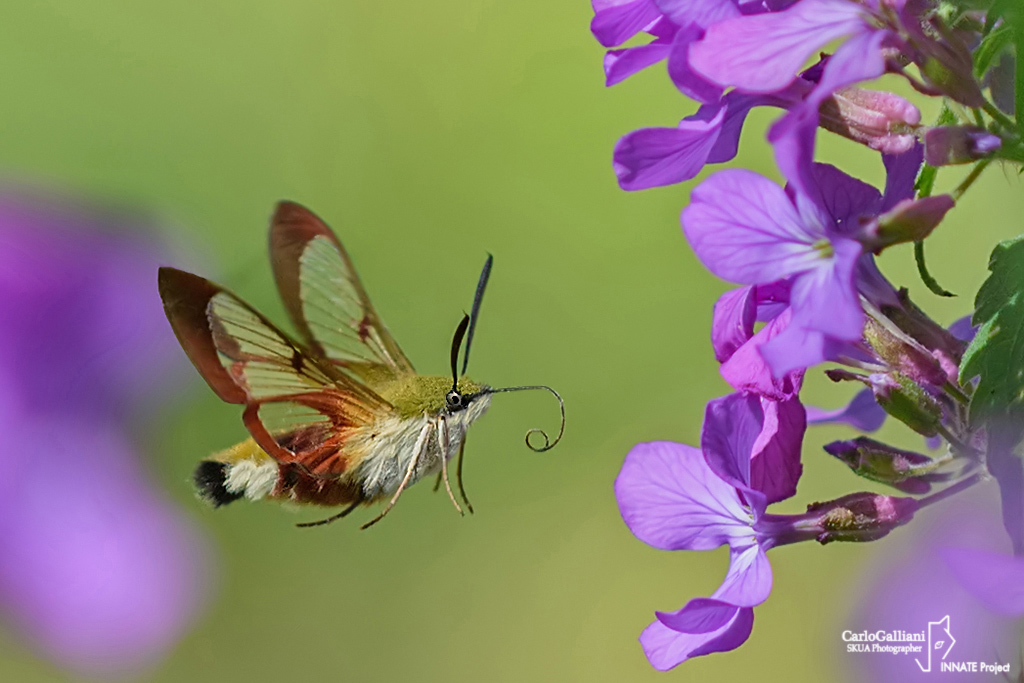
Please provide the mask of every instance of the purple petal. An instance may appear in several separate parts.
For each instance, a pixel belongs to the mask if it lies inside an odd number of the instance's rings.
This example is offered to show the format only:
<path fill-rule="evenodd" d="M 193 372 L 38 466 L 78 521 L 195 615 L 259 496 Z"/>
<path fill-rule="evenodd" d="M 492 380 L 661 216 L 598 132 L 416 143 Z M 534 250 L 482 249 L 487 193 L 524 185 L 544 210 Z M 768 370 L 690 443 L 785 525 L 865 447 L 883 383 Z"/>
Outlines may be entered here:
<path fill-rule="evenodd" d="M 740 347 L 752 337 L 757 310 L 754 286 L 747 286 L 723 293 L 714 306 L 711 332 L 712 344 L 716 359 L 720 363 L 727 361 Z"/>
<path fill-rule="evenodd" d="M 743 644 L 749 637 L 753 623 L 753 610 L 749 608 L 735 610 L 735 615 L 729 623 L 717 631 L 696 635 L 682 633 L 672 630 L 657 620 L 648 626 L 640 636 L 640 642 L 651 665 L 658 670 L 666 671 L 689 659 L 704 655 L 732 650 Z"/>
<path fill-rule="evenodd" d="M 654 0 L 661 13 L 674 23 L 680 26 L 687 26 L 693 23 L 702 28 L 706 28 L 720 21 L 740 16 L 740 13 L 733 0 Z"/>
<path fill-rule="evenodd" d="M 794 397 L 799 393 L 803 376 L 799 373 L 788 373 L 777 377 L 762 354 L 763 347 L 786 330 L 790 324 L 793 312 L 787 307 L 778 317 L 770 321 L 747 342 L 733 353 L 720 369 L 721 376 L 735 389 L 744 392 L 749 392 L 776 400 L 784 400 Z"/>
<path fill-rule="evenodd" d="M 614 0 L 595 0 L 593 4 L 595 11 L 590 27 L 595 38 L 605 47 L 617 47 L 658 20 L 661 15 L 651 0 L 636 0 L 621 2 Z"/>
<path fill-rule="evenodd" d="M 733 537 L 748 537 L 751 533 L 751 519 L 734 487 L 719 478 L 708 466 L 701 451 L 686 445 L 668 442 L 640 443 L 629 452 L 615 483 L 615 494 L 624 521 L 636 537 L 652 546 L 667 550 L 708 550 L 730 542 Z"/>
<path fill-rule="evenodd" d="M 859 225 L 857 219 L 863 216 L 874 215 L 879 212 L 882 198 L 878 190 L 864 182 L 850 176 L 830 164 L 817 163 L 812 166 L 811 174 L 817 197 L 836 225 L 839 231 L 844 234 L 853 233 Z"/>
<path fill-rule="evenodd" d="M 659 38 L 645 45 L 617 50 L 609 50 L 605 55 L 603 64 L 606 76 L 606 86 L 610 87 L 622 81 L 636 73 L 666 58 L 672 49 L 670 42 Z"/>
<path fill-rule="evenodd" d="M 699 259 L 715 274 L 724 279 L 743 284 L 768 283 L 813 268 L 820 259 L 820 253 L 812 246 L 823 236 L 806 226 L 781 187 L 760 175 L 743 169 L 731 169 L 714 173 L 692 191 L 690 205 L 681 213 L 684 232 Z"/>
<path fill-rule="evenodd" d="M 854 281 L 854 273 L 861 250 L 861 245 L 853 240 L 833 239 L 831 245 L 833 258 L 819 261 L 819 266 L 803 274 L 794 281 L 791 297 L 791 307 L 793 311 L 793 326 L 815 330 L 837 339 L 855 341 L 861 338 L 864 325 L 864 315 Z"/>
<path fill-rule="evenodd" d="M 951 324 L 948 329 L 951 334 L 958 340 L 968 343 L 972 341 L 977 332 L 978 326 L 973 326 L 971 323 L 972 316 L 968 315 L 958 319 Z"/>
<path fill-rule="evenodd" d="M 1024 558 L 982 549 L 947 547 L 938 551 L 944 562 L 962 586 L 990 610 L 998 614 L 1016 618 L 1024 615 Z"/>
<path fill-rule="evenodd" d="M 865 388 L 857 393 L 847 406 L 830 411 L 811 406 L 806 406 L 807 416 L 807 422 L 811 424 L 844 423 L 849 425 L 862 432 L 873 432 L 879 429 L 887 417 L 887 413 L 878 405 L 870 388 Z"/>
<path fill-rule="evenodd" d="M 783 403 L 762 399 L 755 395 L 736 393 L 710 401 L 706 408 L 701 437 L 701 448 L 709 467 L 721 478 L 744 492 L 756 516 L 762 512 L 765 504 L 787 498 L 793 495 L 802 470 L 800 459 L 802 440 L 806 425 L 802 406 L 796 400 Z M 751 489 L 763 495 L 755 496 L 747 489 Z"/>
<path fill-rule="evenodd" d="M 691 634 L 702 634 L 717 631 L 730 623 L 736 614 L 737 606 L 723 601 L 711 598 L 696 598 L 691 600 L 681 609 L 673 613 L 656 612 L 659 621 L 675 631 Z"/>
<path fill-rule="evenodd" d="M 865 31 L 853 37 L 838 49 L 825 65 L 818 85 L 806 99 L 772 126 L 768 138 L 775 148 L 776 161 L 782 174 L 800 193 L 816 198 L 810 171 L 813 167 L 815 133 L 819 122 L 819 108 L 826 99 L 839 89 L 858 82 L 875 78 L 884 73 L 885 65 L 881 47 L 889 35 L 883 31 Z M 798 7 L 811 0 L 803 0 Z"/>
<path fill-rule="evenodd" d="M 851 351 L 848 343 L 831 338 L 816 330 L 811 330 L 795 325 L 791 325 L 769 342 L 760 347 L 760 353 L 775 377 L 783 377 L 790 373 L 796 372 L 829 360 L 835 359 L 841 354 Z"/>
<path fill-rule="evenodd" d="M 764 420 L 762 430 L 752 449 L 750 478 L 752 488 L 763 493 L 768 504 L 784 500 L 795 495 L 797 484 L 802 473 L 801 457 L 803 436 L 806 430 L 806 416 L 804 408 L 799 400 L 777 401 L 761 398 Z"/>
<path fill-rule="evenodd" d="M 701 171 L 718 136 L 726 111 L 717 107 L 703 107 L 697 114 L 682 121 L 677 128 L 646 128 L 629 133 L 618 141 L 613 154 L 613 167 L 621 187 L 627 190 L 638 190 L 677 183 L 694 177 Z"/>
<path fill-rule="evenodd" d="M 726 625 L 731 619 L 733 610 L 737 607 L 753 607 L 765 601 L 770 594 L 772 583 L 772 571 L 766 555 L 755 541 L 747 545 L 730 549 L 730 568 L 723 583 L 710 598 L 700 598 L 692 600 L 680 610 L 674 613 L 657 613 L 658 620 L 671 629 L 685 633 L 696 634 L 716 631 Z"/>
<path fill-rule="evenodd" d="M 786 11 L 741 17 L 720 22 L 709 27 L 704 39 L 690 48 L 690 62 L 694 69 L 712 81 L 724 86 L 735 86 L 750 92 L 765 93 L 780 90 L 792 81 L 801 67 L 823 46 L 832 40 L 864 30 L 865 24 L 862 7 L 847 0 L 802 0 Z"/>
<path fill-rule="evenodd" d="M 881 211 L 887 211 L 901 201 L 915 197 L 915 185 L 923 160 L 923 146 L 919 142 L 912 150 L 898 155 L 883 155 L 883 160 L 887 173 Z"/>
<path fill-rule="evenodd" d="M 748 114 L 754 106 L 785 106 L 786 102 L 781 98 L 746 94 L 736 91 L 732 91 L 724 96 L 721 103 L 726 112 L 717 141 L 708 156 L 708 163 L 723 163 L 732 159 L 736 156 L 743 125 Z"/>
<path fill-rule="evenodd" d="M 760 399 L 754 395 L 735 393 L 707 402 L 701 435 L 701 449 L 709 467 L 716 475 L 736 488 L 741 490 L 750 489 L 750 464 L 753 446 L 762 429 L 763 415 Z"/>
<path fill-rule="evenodd" d="M 783 313 L 789 306 L 792 282 L 787 279 L 765 284 L 760 284 L 756 286 L 757 298 L 757 320 L 763 322 L 771 321 Z"/>
<path fill-rule="evenodd" d="M 703 31 L 698 24 L 683 23 L 681 29 L 675 34 L 668 59 L 668 73 L 675 86 L 686 96 L 703 103 L 713 103 L 718 102 L 722 95 L 722 88 L 708 81 L 690 68 L 689 61 L 689 49 L 691 44 L 703 37 Z M 731 4 L 731 0 L 725 1 Z"/>
<path fill-rule="evenodd" d="M 741 607 L 753 607 L 762 603 L 768 598 L 772 585 L 772 570 L 764 550 L 755 541 L 745 546 L 730 548 L 730 566 L 726 577 L 721 586 L 712 594 L 712 598 Z"/>

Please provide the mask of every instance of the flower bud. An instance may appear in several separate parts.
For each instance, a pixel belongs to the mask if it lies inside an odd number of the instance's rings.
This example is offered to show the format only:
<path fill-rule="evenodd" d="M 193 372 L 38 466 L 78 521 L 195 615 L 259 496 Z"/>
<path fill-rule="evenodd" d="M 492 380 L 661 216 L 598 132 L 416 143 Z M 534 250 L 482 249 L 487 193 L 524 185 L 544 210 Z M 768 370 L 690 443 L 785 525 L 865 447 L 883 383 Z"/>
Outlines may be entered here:
<path fill-rule="evenodd" d="M 865 324 L 865 337 L 873 350 L 888 366 L 918 385 L 936 390 L 944 386 L 948 381 L 949 377 L 942 363 L 926 348 L 901 330 L 893 330 L 871 317 Z"/>
<path fill-rule="evenodd" d="M 972 108 L 982 107 L 986 102 L 973 73 L 973 59 L 967 46 L 958 34 L 939 23 L 929 27 L 935 31 L 933 35 L 926 34 L 920 25 L 916 26 L 912 23 L 905 26 L 911 34 L 911 42 L 918 52 L 915 60 L 926 83 L 953 100 Z"/>
<path fill-rule="evenodd" d="M 847 381 L 858 381 L 871 388 L 877 403 L 889 414 L 924 436 L 929 437 L 937 435 L 942 415 L 941 407 L 932 396 L 912 380 L 898 372 L 878 373 L 866 376 L 840 369 L 830 369 L 825 372 L 826 376 L 834 382 Z"/>
<path fill-rule="evenodd" d="M 871 384 L 876 400 L 886 412 L 923 436 L 929 437 L 937 435 L 942 415 L 941 407 L 933 397 L 917 384 L 905 376 L 897 372 L 886 374 L 870 375 Z"/>
<path fill-rule="evenodd" d="M 963 125 L 959 126 L 944 126 L 929 129 L 924 135 L 925 153 L 925 161 L 932 166 L 952 165 L 968 163 L 986 157 L 1000 149 L 1002 142 L 1000 138 L 979 127 Z"/>
<path fill-rule="evenodd" d="M 868 222 L 862 229 L 861 234 L 867 248 L 876 253 L 891 245 L 923 240 L 939 225 L 947 212 L 956 204 L 950 195 L 939 195 L 916 200 L 910 199 L 902 200 L 889 211 Z"/>
<path fill-rule="evenodd" d="M 820 126 L 826 129 L 886 154 L 899 154 L 910 150 L 916 142 L 914 133 L 921 120 L 920 110 L 909 101 L 895 94 L 849 87 L 837 91 L 820 106 Z"/>
<path fill-rule="evenodd" d="M 891 530 L 910 521 L 918 508 L 918 503 L 915 499 L 880 495 L 868 492 L 861 492 L 848 495 L 835 500 L 822 503 L 814 503 L 808 506 L 808 514 L 816 514 L 816 524 L 820 531 L 817 537 L 818 542 L 825 544 L 835 541 L 860 542 L 877 540 L 887 535 Z"/>
<path fill-rule="evenodd" d="M 923 494 L 929 491 L 933 483 L 947 480 L 949 475 L 933 471 L 937 465 L 932 459 L 922 454 L 899 449 L 863 436 L 852 440 L 832 442 L 824 446 L 824 450 L 848 466 L 857 475 L 892 487 L 909 494 Z"/>

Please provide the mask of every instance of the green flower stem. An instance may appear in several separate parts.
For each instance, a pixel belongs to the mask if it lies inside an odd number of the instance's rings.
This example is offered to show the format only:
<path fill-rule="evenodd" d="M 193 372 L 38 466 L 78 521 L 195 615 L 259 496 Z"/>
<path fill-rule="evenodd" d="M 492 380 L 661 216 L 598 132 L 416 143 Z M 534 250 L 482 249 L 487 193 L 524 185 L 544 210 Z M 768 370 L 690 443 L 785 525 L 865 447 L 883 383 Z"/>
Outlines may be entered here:
<path fill-rule="evenodd" d="M 944 289 L 930 273 L 927 268 L 925 260 L 924 249 L 924 240 L 919 240 L 914 242 L 914 252 L 915 260 L 920 277 L 928 289 L 935 295 L 945 297 L 955 297 L 956 294 Z"/>
<path fill-rule="evenodd" d="M 1008 131 L 1014 134 L 1017 130 L 1017 124 L 989 101 L 985 100 L 983 106 L 984 111 L 992 118 Z"/>
<path fill-rule="evenodd" d="M 979 472 L 974 474 L 935 493 L 924 497 L 918 500 L 921 508 L 926 507 L 942 501 L 975 485 L 985 479 L 985 475 Z"/>
<path fill-rule="evenodd" d="M 977 179 L 985 169 L 991 163 L 992 159 L 983 159 L 976 164 L 969 174 L 951 193 L 952 198 L 957 202 Z"/>

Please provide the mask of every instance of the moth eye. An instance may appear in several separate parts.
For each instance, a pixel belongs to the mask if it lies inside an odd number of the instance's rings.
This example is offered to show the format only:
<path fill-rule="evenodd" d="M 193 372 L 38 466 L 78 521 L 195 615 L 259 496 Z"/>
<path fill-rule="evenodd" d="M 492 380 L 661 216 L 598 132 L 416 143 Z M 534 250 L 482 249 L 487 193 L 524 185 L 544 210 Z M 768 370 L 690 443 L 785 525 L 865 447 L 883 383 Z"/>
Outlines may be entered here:
<path fill-rule="evenodd" d="M 456 391 L 452 391 L 447 394 L 446 398 L 446 402 L 449 407 L 459 407 L 462 402 L 462 398 L 460 394 Z"/>

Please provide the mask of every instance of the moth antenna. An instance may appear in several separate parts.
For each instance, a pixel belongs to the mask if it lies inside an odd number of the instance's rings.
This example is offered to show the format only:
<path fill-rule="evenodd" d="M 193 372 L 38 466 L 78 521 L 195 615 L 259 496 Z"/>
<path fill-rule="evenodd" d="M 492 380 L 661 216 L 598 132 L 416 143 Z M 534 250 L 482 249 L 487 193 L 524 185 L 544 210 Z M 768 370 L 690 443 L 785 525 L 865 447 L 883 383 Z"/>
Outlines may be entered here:
<path fill-rule="evenodd" d="M 458 356 L 462 341 L 466 333 L 467 328 L 470 322 L 470 317 L 464 314 L 463 318 L 460 322 L 455 332 L 452 343 L 450 360 L 453 379 L 452 391 L 456 391 L 458 376 L 457 372 L 458 364 Z"/>
<path fill-rule="evenodd" d="M 462 370 L 462 374 L 466 374 L 470 349 L 478 319 L 481 304 L 485 289 L 489 279 L 490 273 L 493 263 L 493 256 L 489 253 L 481 272 L 476 289 L 473 305 L 471 311 L 470 324 L 466 341 Z"/>
<path fill-rule="evenodd" d="M 566 422 L 564 402 L 562 398 L 553 388 L 543 385 L 529 385 L 522 386 L 483 390 L 477 395 L 530 390 L 545 390 L 551 393 L 558 400 L 560 407 L 561 420 L 559 432 L 552 443 L 544 430 L 537 428 L 530 429 L 527 433 L 525 439 L 526 445 L 535 452 L 544 452 L 553 448 L 561 439 L 564 433 L 565 423 Z M 544 445 L 539 447 L 531 444 L 530 437 L 535 433 L 540 434 L 544 440 Z"/>

